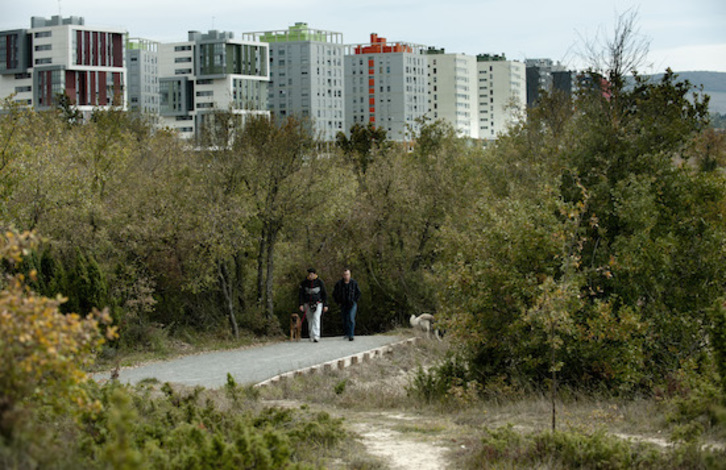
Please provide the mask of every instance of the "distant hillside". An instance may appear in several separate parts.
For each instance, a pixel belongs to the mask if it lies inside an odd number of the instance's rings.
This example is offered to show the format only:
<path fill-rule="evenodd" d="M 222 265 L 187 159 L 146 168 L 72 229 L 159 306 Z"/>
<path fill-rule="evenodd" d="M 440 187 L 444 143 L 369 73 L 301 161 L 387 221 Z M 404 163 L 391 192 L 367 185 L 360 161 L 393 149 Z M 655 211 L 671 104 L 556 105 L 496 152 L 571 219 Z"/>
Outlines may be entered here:
<path fill-rule="evenodd" d="M 696 86 L 703 85 L 704 89 L 704 93 L 708 94 L 711 98 L 709 107 L 712 113 L 726 114 L 726 72 L 692 71 L 688 72 L 676 72 L 679 80 L 687 80 Z M 661 79 L 662 73 L 650 76 L 655 79 Z"/>

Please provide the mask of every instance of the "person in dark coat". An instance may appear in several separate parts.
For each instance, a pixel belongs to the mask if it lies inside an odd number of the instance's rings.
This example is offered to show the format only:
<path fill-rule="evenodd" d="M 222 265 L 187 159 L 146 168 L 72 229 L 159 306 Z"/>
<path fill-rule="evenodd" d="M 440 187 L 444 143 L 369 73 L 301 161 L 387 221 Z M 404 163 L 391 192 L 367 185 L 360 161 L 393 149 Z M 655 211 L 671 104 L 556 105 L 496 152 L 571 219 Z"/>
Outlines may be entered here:
<path fill-rule="evenodd" d="M 299 310 L 304 313 L 308 323 L 310 341 L 318 342 L 321 334 L 321 321 L 322 313 L 328 311 L 327 298 L 327 293 L 324 282 L 318 277 L 315 268 L 309 268 L 306 279 L 302 281 L 299 287 Z"/>
<path fill-rule="evenodd" d="M 361 292 L 357 282 L 352 278 L 350 269 L 346 268 L 343 272 L 343 277 L 335 284 L 334 288 L 333 297 L 336 303 L 340 304 L 345 337 L 350 341 L 354 340 L 355 319 L 357 311 L 357 304 L 361 296 Z"/>

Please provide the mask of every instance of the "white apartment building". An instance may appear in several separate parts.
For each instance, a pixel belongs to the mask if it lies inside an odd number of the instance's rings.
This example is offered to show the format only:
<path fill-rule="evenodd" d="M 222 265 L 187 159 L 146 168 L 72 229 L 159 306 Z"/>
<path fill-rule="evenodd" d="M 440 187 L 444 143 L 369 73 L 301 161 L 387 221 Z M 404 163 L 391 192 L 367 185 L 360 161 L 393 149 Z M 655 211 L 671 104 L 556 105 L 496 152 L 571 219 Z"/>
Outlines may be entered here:
<path fill-rule="evenodd" d="M 527 88 L 525 64 L 517 61 L 508 61 L 503 54 L 497 55 L 482 54 L 477 56 L 478 93 L 479 139 L 495 140 L 498 134 L 505 132 L 513 124 L 524 118 L 526 112 L 527 98 Z"/>
<path fill-rule="evenodd" d="M 270 82 L 268 98 L 268 108 L 276 117 L 296 116 L 313 121 L 316 133 L 324 141 L 334 141 L 337 133 L 345 130 L 344 69 L 343 58 L 345 50 L 342 33 L 310 28 L 306 23 L 297 23 L 286 30 L 244 33 L 242 38 L 269 43 L 269 56 Z"/>
<path fill-rule="evenodd" d="M 87 116 L 95 108 L 117 106 L 125 109 L 127 99 L 126 88 L 125 44 L 127 33 L 124 29 L 85 26 L 83 18 L 54 16 L 49 19 L 38 17 L 31 17 L 31 28 L 6 31 L 0 31 L 0 98 L 15 93 L 15 101 L 40 109 L 48 109 L 56 106 L 59 95 L 67 95 L 71 103 Z"/>
<path fill-rule="evenodd" d="M 370 43 L 346 46 L 345 67 L 345 124 L 346 132 L 355 124 L 367 125 L 372 124 L 387 131 L 389 139 L 400 141 L 410 140 L 420 127 L 417 119 L 424 117 L 428 110 L 427 56 L 424 54 L 425 46 L 401 42 L 387 43 L 386 39 L 373 33 Z"/>
<path fill-rule="evenodd" d="M 426 52 L 428 59 L 428 98 L 429 116 L 434 120 L 441 120 L 451 125 L 459 137 L 478 138 L 480 129 L 478 115 L 478 81 L 476 57 L 464 54 L 452 53 L 446 53 L 444 49 L 429 48 Z"/>
<path fill-rule="evenodd" d="M 137 112 L 153 118 L 159 115 L 158 51 L 159 43 L 150 40 L 139 38 L 129 38 L 126 45 L 126 55 L 128 91 L 128 109 L 133 112 Z"/>
<path fill-rule="evenodd" d="M 159 83 L 161 124 L 176 130 L 184 138 L 198 137 L 204 125 L 216 110 L 230 111 L 243 117 L 255 114 L 269 115 L 267 99 L 269 77 L 268 58 L 268 44 L 252 41 L 234 39 L 233 33 L 213 30 L 206 33 L 190 31 L 186 42 L 163 44 L 159 45 Z"/>

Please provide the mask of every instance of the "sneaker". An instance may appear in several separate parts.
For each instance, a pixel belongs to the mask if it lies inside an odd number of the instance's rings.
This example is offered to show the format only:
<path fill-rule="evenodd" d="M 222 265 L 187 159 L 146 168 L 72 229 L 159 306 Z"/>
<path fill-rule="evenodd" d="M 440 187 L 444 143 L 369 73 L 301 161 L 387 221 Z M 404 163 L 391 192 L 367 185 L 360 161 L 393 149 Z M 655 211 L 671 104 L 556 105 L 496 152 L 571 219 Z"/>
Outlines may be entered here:
<path fill-rule="evenodd" d="M 313 342 L 317 343 L 318 341 L 318 339 L 314 339 Z"/>
<path fill-rule="evenodd" d="M 354 341 L 354 337 L 349 337 L 349 341 Z"/>

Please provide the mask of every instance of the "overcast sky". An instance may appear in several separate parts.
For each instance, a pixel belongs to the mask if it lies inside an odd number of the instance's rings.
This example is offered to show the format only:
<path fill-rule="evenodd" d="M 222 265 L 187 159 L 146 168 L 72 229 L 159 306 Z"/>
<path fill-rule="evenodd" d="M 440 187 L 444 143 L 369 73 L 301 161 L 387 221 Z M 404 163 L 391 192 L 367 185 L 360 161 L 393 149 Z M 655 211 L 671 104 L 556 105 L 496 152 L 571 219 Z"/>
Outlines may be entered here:
<path fill-rule="evenodd" d="M 554 0 L 495 1 L 491 0 L 336 0 L 114 0 L 0 0 L 0 30 L 29 27 L 31 16 L 52 16 L 61 11 L 63 16 L 83 16 L 87 25 L 124 27 L 132 37 L 142 37 L 166 42 L 186 40 L 187 31 L 216 29 L 234 32 L 238 38 L 242 32 L 285 29 L 296 22 L 306 22 L 313 28 L 343 32 L 345 43 L 366 43 L 372 31 L 391 40 L 399 40 L 445 48 L 447 52 L 480 53 L 505 53 L 509 59 L 552 58 L 574 68 L 583 66 L 578 53 L 584 40 L 611 35 L 617 14 L 632 10 L 638 11 L 638 24 L 641 35 L 650 41 L 649 67 L 643 67 L 643 72 L 659 72 L 670 66 L 675 71 L 709 70 L 726 72 L 726 0 L 602 0 L 598 1 Z"/>

